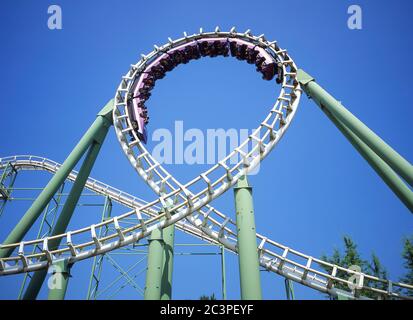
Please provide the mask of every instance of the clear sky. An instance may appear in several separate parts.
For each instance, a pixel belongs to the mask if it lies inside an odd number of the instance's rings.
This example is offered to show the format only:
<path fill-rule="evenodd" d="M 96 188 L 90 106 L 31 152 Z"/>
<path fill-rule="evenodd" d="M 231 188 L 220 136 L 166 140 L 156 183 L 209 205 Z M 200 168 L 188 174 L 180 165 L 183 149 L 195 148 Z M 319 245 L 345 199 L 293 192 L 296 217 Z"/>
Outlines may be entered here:
<path fill-rule="evenodd" d="M 91 123 L 102 106 L 113 97 L 122 75 L 145 53 L 166 42 L 168 37 L 177 38 L 185 31 L 192 34 L 202 27 L 209 32 L 219 25 L 223 31 L 235 26 L 239 30 L 251 29 L 254 34 L 264 34 L 288 50 L 298 66 L 314 76 L 318 82 L 407 159 L 413 162 L 413 97 L 409 86 L 413 69 L 411 58 L 413 22 L 411 18 L 412 6 L 411 1 L 204 1 L 38 1 L 2 0 L 0 4 L 1 130 L 0 157 L 18 154 L 34 154 L 62 162 Z M 281 142 L 261 166 L 259 174 L 249 179 L 254 189 L 257 231 L 274 240 L 311 255 L 319 256 L 341 246 L 343 234 L 351 236 L 366 259 L 375 251 L 395 281 L 403 274 L 401 255 L 403 237 L 412 234 L 413 218 L 411 214 L 312 101 L 303 96 L 295 119 Z M 175 120 L 182 120 L 185 128 L 213 129 L 218 128 L 253 129 L 264 118 L 278 93 L 275 83 L 263 81 L 250 65 L 228 58 L 204 59 L 175 69 L 156 85 L 148 104 L 151 121 L 149 127 L 150 134 L 157 128 L 173 129 Z M 174 297 L 180 299 L 196 299 L 202 294 L 214 293 L 220 298 L 220 273 L 219 256 L 177 256 L 174 277 Z M 112 128 L 92 173 L 93 177 L 148 200 L 154 199 L 154 195 L 131 168 L 118 143 Z M 67 297 L 83 299 L 86 295 L 91 261 L 84 261 L 73 268 Z M 29 205 L 28 201 L 10 203 L 0 221 L 0 238 L 4 239 Z M 264 299 L 284 299 L 284 290 L 281 277 L 263 272 Z M 239 299 L 237 256 L 227 253 L 228 298 Z M 83 207 L 75 215 L 70 228 L 85 226 L 100 220 L 100 207 Z M 0 277 L 0 298 L 16 298 L 20 284 L 21 276 Z M 16 183 L 17 187 L 42 187 L 51 176 L 39 173 L 21 173 Z M 208 165 L 167 165 L 182 182 L 189 181 Z M 363 15 L 363 30 L 349 30 L 347 8 L 352 4 L 361 5 Z M 60 4 L 63 15 L 63 30 L 48 30 L 48 6 Z M 231 190 L 212 204 L 234 218 L 233 193 Z M 320 294 L 296 284 L 296 296 L 301 299 L 324 298 Z M 118 275 L 105 260 L 104 276 L 107 284 Z M 133 289 L 126 288 L 119 297 L 140 298 Z M 135 258 L 118 257 L 119 264 L 126 268 Z M 177 243 L 197 242 L 178 233 Z M 194 248 L 194 252 L 216 252 L 216 249 Z M 124 209 L 116 208 L 114 214 L 124 213 Z M 137 282 L 142 286 L 144 277 L 140 275 Z M 178 252 L 192 251 L 179 247 Z M 43 289 L 41 297 L 46 297 L 47 291 Z M 35 229 L 27 237 L 34 238 Z"/>

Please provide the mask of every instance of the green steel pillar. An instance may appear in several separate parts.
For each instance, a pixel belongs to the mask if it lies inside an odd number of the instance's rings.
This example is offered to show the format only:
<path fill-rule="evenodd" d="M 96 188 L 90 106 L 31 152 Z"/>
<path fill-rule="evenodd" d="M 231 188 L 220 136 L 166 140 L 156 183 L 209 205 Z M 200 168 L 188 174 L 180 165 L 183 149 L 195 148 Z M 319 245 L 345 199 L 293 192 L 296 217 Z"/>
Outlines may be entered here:
<path fill-rule="evenodd" d="M 332 115 L 328 113 L 328 111 L 324 110 L 326 114 L 329 118 L 363 157 L 377 173 L 388 186 L 413 214 L 413 193 L 398 175 L 393 171 L 389 165 L 385 162 L 350 130 L 342 123 Z"/>
<path fill-rule="evenodd" d="M 148 240 L 149 241 L 146 279 L 146 283 L 144 293 L 144 300 L 160 300 L 161 296 L 162 276 L 163 265 L 164 245 L 162 230 L 158 229 L 152 230 L 152 232 Z"/>
<path fill-rule="evenodd" d="M 83 155 L 95 139 L 102 134 L 102 128 L 109 127 L 112 125 L 111 111 L 113 108 L 113 98 L 98 114 L 96 119 L 81 139 L 59 169 L 54 175 L 47 185 L 36 199 L 28 210 L 3 243 L 3 245 L 20 242 L 50 201 L 60 186 L 65 180 Z M 0 258 L 4 258 L 10 256 L 14 249 L 10 248 L 8 249 L 0 249 Z"/>
<path fill-rule="evenodd" d="M 41 220 L 39 229 L 35 239 L 38 239 L 48 237 L 52 234 L 53 228 L 55 225 L 55 221 L 58 214 L 59 209 L 65 185 L 65 183 L 63 183 L 56 194 L 53 197 L 51 202 L 49 202 L 45 209 Z M 36 276 L 37 272 L 33 273 L 34 274 L 25 273 L 20 290 L 18 297 L 19 300 L 24 299 L 25 294 L 26 282 Z M 35 246 L 30 254 L 41 252 L 41 246 Z M 47 271 L 43 269 L 38 272 L 44 272 L 45 276 L 46 276 Z M 36 299 L 35 295 L 32 299 Z M 29 284 L 30 287 L 30 281 Z"/>
<path fill-rule="evenodd" d="M 256 239 L 256 232 L 253 205 L 252 189 L 249 185 L 246 176 L 242 176 L 239 180 L 236 187 L 234 189 L 235 199 L 237 234 L 237 240 L 240 278 L 241 292 L 241 300 L 262 300 L 262 295 L 259 262 Z"/>
<path fill-rule="evenodd" d="M 386 144 L 360 121 L 347 110 L 337 101 L 318 85 L 317 85 L 312 77 L 300 69 L 298 72 L 298 79 L 303 86 L 306 93 L 315 100 L 322 110 L 357 150 L 373 168 L 383 180 L 407 207 L 413 213 L 413 193 L 403 181 L 396 173 L 397 172 L 410 184 L 408 177 L 413 173 L 413 167 L 404 159 Z"/>
<path fill-rule="evenodd" d="M 172 278 L 173 274 L 174 252 L 175 225 L 173 224 L 163 229 L 163 235 L 164 247 L 162 276 L 161 295 L 161 300 L 170 300 L 172 297 Z"/>
<path fill-rule="evenodd" d="M 221 273 L 222 281 L 221 279 L 222 285 L 222 300 L 226 300 L 227 299 L 226 290 L 226 276 L 225 257 L 225 248 L 222 244 L 220 247 L 221 255 Z"/>
<path fill-rule="evenodd" d="M 412 187 L 413 185 L 413 166 L 386 143 L 363 123 L 350 112 L 338 101 L 320 86 L 315 81 L 312 77 L 300 69 L 297 74 L 298 81 L 302 84 L 305 92 L 323 109 L 327 110 L 346 127 L 354 133 L 362 141 L 369 147 Z"/>
<path fill-rule="evenodd" d="M 295 300 L 294 290 L 292 281 L 289 279 L 285 279 L 285 284 L 286 296 L 287 300 Z"/>
<path fill-rule="evenodd" d="M 108 130 L 108 127 L 103 127 L 90 147 L 69 194 L 53 230 L 50 236 L 61 234 L 65 232 L 75 209 L 82 192 L 85 184 L 89 176 Z M 29 299 L 31 300 L 36 298 L 47 275 L 47 270 L 40 270 L 34 273 L 26 290 L 23 299 Z M 56 250 L 60 244 L 62 238 L 49 241 L 49 246 L 50 250 Z"/>
<path fill-rule="evenodd" d="M 56 262 L 51 266 L 52 270 L 52 276 L 49 280 L 49 289 L 48 300 L 63 300 L 65 296 L 67 290 L 68 282 L 70 275 L 70 266 L 68 265 L 68 261 L 65 259 Z"/>

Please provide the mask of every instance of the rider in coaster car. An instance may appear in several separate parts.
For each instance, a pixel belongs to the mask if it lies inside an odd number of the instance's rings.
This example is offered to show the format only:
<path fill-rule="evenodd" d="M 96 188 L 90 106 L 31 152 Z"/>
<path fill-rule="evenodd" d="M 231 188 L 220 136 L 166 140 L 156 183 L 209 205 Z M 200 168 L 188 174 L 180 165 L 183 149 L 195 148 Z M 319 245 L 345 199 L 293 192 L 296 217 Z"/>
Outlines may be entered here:
<path fill-rule="evenodd" d="M 138 88 L 140 89 L 138 90 L 139 94 L 147 94 L 149 91 L 147 87 L 143 86 L 142 88 Z"/>
<path fill-rule="evenodd" d="M 154 86 L 155 82 L 155 80 L 153 76 L 149 74 L 144 78 L 143 82 L 144 84 L 150 86 Z"/>
<path fill-rule="evenodd" d="M 277 84 L 281 84 L 283 81 L 284 75 L 283 68 L 283 64 L 280 62 L 278 62 L 277 65 L 277 75 L 276 82 Z"/>
<path fill-rule="evenodd" d="M 258 53 L 259 53 L 258 50 L 255 49 L 255 47 L 251 48 L 248 48 L 246 54 L 246 59 L 247 63 L 252 64 L 254 64 L 256 60 Z"/>
<path fill-rule="evenodd" d="M 275 72 L 275 68 L 276 68 L 274 63 L 268 63 L 270 64 L 264 63 L 262 65 L 262 78 L 266 80 L 271 80 L 274 76 Z"/>
<path fill-rule="evenodd" d="M 236 42 L 232 41 L 230 41 L 230 51 L 232 56 L 235 57 L 236 57 L 238 49 L 237 44 Z"/>
<path fill-rule="evenodd" d="M 208 56 L 212 56 L 214 48 L 213 49 L 213 44 L 208 42 L 206 42 L 205 51 L 205 55 Z"/>
<path fill-rule="evenodd" d="M 225 57 L 227 57 L 229 54 L 228 39 L 226 40 L 221 42 L 221 47 L 220 54 L 224 56 Z"/>
<path fill-rule="evenodd" d="M 176 50 L 174 53 L 174 57 L 177 64 L 185 63 L 184 62 L 184 57 L 181 51 L 180 50 Z"/>
<path fill-rule="evenodd" d="M 246 56 L 247 45 L 245 44 L 240 45 L 242 46 L 238 46 L 238 50 L 236 54 L 236 58 L 239 60 L 243 60 L 247 57 Z"/>
<path fill-rule="evenodd" d="M 190 46 L 185 47 L 182 51 L 184 56 L 186 60 L 190 61 L 192 58 L 193 60 L 192 55 L 192 50 Z"/>
<path fill-rule="evenodd" d="M 167 72 L 173 70 L 174 66 L 169 56 L 164 58 L 159 61 L 160 65 L 164 68 L 165 72 Z"/>
<path fill-rule="evenodd" d="M 136 120 L 133 120 L 131 121 L 132 127 L 135 131 L 139 128 L 138 123 Z M 134 137 L 133 136 L 133 135 L 130 131 L 130 136 Z"/>
<path fill-rule="evenodd" d="M 177 59 L 176 51 L 172 51 L 174 52 L 168 53 L 171 63 L 172 64 L 174 68 L 180 63 Z"/>
<path fill-rule="evenodd" d="M 218 41 L 220 43 L 217 46 L 218 55 L 221 55 L 225 57 L 228 56 L 229 48 L 228 50 L 227 42 L 228 44 L 227 38 L 226 40 L 222 40 Z"/>
<path fill-rule="evenodd" d="M 211 52 L 210 55 L 211 57 L 215 57 L 219 55 L 220 55 L 221 46 L 221 42 L 218 40 L 216 40 L 212 42 L 214 43 L 210 43 Z"/>
<path fill-rule="evenodd" d="M 255 64 L 257 68 L 255 69 L 259 72 L 263 71 L 262 70 L 262 65 L 265 60 L 264 56 L 263 58 L 260 54 L 258 54 L 256 59 Z"/>
<path fill-rule="evenodd" d="M 140 93 L 138 96 L 139 99 L 144 100 L 148 100 L 151 95 L 151 93 L 147 92 L 149 93 Z"/>
<path fill-rule="evenodd" d="M 215 57 L 217 56 L 216 49 L 216 48 L 213 42 L 208 42 L 207 53 L 208 51 L 208 56 L 211 57 Z"/>
<path fill-rule="evenodd" d="M 185 65 L 186 64 L 191 60 L 190 55 L 187 54 L 185 50 L 185 48 L 181 50 L 180 50 L 182 57 L 182 61 Z"/>
<path fill-rule="evenodd" d="M 154 88 L 154 84 L 148 84 L 144 82 L 146 81 L 143 81 L 143 86 L 140 90 L 144 89 L 145 90 L 148 92 L 152 90 Z"/>
<path fill-rule="evenodd" d="M 187 47 L 190 50 L 191 54 L 191 59 L 198 59 L 202 56 L 201 55 L 200 53 L 197 45 L 192 45 Z"/>
<path fill-rule="evenodd" d="M 203 41 L 201 42 L 200 42 L 198 46 L 199 46 L 199 51 L 202 57 L 203 56 L 207 56 L 208 54 L 208 43 L 207 41 Z"/>
<path fill-rule="evenodd" d="M 153 74 L 155 80 L 161 79 L 164 78 L 165 74 L 165 72 L 161 65 L 155 65 L 150 69 L 150 73 Z"/>

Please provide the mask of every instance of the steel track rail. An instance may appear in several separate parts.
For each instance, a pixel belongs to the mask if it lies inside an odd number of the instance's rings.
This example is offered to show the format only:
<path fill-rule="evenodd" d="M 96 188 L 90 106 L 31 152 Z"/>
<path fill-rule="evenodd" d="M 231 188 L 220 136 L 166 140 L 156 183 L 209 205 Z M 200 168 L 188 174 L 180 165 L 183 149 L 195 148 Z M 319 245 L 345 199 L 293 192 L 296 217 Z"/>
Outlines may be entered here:
<path fill-rule="evenodd" d="M 0 169 L 3 169 L 7 163 L 12 164 L 16 171 L 28 171 L 32 170 L 41 171 L 46 171 L 53 174 L 61 167 L 61 164 L 49 159 L 32 155 L 17 155 L 8 157 L 0 158 Z M 84 187 L 100 195 L 109 197 L 112 200 L 122 205 L 132 209 L 141 207 L 148 202 L 146 201 L 113 187 L 93 178 L 89 177 Z M 214 240 L 207 237 L 204 233 L 187 222 L 183 220 L 176 223 L 177 228 L 198 238 L 215 244 L 219 244 Z M 74 170 L 68 175 L 68 180 L 72 182 L 76 180 L 78 172 Z M 160 206 L 159 210 L 155 212 L 150 210 L 141 213 L 148 216 L 155 216 L 159 214 Z"/>
<path fill-rule="evenodd" d="M 162 46 L 154 46 L 155 50 L 147 55 L 142 55 L 142 59 L 134 65 L 130 69 L 123 77 L 115 96 L 115 106 L 113 114 L 114 126 L 118 139 L 125 154 L 136 171 L 162 200 L 162 196 L 171 200 L 170 193 L 175 196 L 174 203 L 181 201 L 185 206 L 195 201 L 202 203 L 202 209 L 188 214 L 186 219 L 214 239 L 236 252 L 236 234 L 233 230 L 234 224 L 231 219 L 207 204 L 236 184 L 238 178 L 252 170 L 275 146 L 282 137 L 289 126 L 296 112 L 302 91 L 296 78 L 297 68 L 294 62 L 286 50 L 280 48 L 275 41 L 271 42 L 267 41 L 263 34 L 257 37 L 252 35 L 249 30 L 243 33 L 237 33 L 234 27 L 228 32 L 221 32 L 218 26 L 214 32 L 203 32 L 202 27 L 198 34 L 189 35 L 185 33 L 183 38 L 175 40 L 168 38 L 169 42 Z M 133 116 L 129 114 L 128 99 L 132 96 L 134 83 L 139 82 L 140 78 L 147 74 L 151 65 L 166 53 L 175 48 L 191 44 L 195 41 L 202 41 L 210 38 L 239 39 L 265 49 L 272 56 L 274 63 L 281 64 L 283 77 L 280 93 L 268 115 L 256 130 L 242 143 L 223 159 L 206 171 L 202 173 L 186 184 L 182 184 L 177 180 L 158 162 L 151 155 L 134 130 L 132 124 Z M 260 242 L 261 264 L 274 271 L 287 269 L 285 273 L 289 273 L 292 280 L 298 281 L 312 287 L 316 287 L 320 285 L 328 290 L 332 287 L 330 282 L 336 280 L 337 270 L 333 266 L 331 272 L 332 278 L 317 279 L 324 274 L 312 269 L 312 265 L 321 262 L 307 256 L 300 256 L 307 261 L 304 270 L 298 270 L 299 276 L 293 275 L 301 266 L 286 260 L 290 250 L 284 247 L 281 255 L 269 251 L 265 251 L 264 246 L 270 244 L 275 245 L 262 236 L 256 235 Z M 232 167 L 228 160 L 238 156 L 242 159 Z M 263 257 L 263 252 L 274 255 L 268 260 Z M 218 224 L 208 223 L 207 219 L 213 219 L 222 223 Z M 356 279 L 362 279 L 358 287 L 363 287 L 364 275 Z M 287 262 L 291 263 L 292 268 L 285 267 Z M 313 278 L 308 276 L 309 271 L 313 272 Z M 202 190 L 197 192 L 190 189 Z M 271 265 L 278 265 L 274 269 Z"/>
<path fill-rule="evenodd" d="M 257 247 L 260 251 L 260 259 L 261 265 L 270 271 L 292 280 L 310 287 L 319 291 L 333 295 L 337 294 L 333 287 L 334 277 L 325 277 L 326 281 L 320 283 L 319 278 L 315 275 L 319 274 L 322 277 L 320 273 L 315 272 L 308 274 L 311 271 L 309 267 L 307 275 L 305 277 L 306 268 L 302 265 L 295 263 L 291 257 L 287 258 L 288 255 L 305 259 L 312 259 L 315 263 L 319 260 L 283 245 L 270 240 L 257 233 L 258 240 L 263 241 L 265 238 L 268 246 L 273 246 L 273 250 L 264 249 L 262 243 Z M 17 171 L 26 170 L 39 170 L 54 173 L 59 169 L 60 164 L 52 160 L 46 158 L 29 155 L 23 155 L 19 156 L 15 156 L 0 158 L 0 169 L 3 169 L 8 163 L 12 164 Z M 110 198 L 114 201 L 128 207 L 139 206 L 146 201 L 129 194 L 90 177 L 86 184 L 86 188 L 96 193 Z M 186 222 L 182 220 L 176 223 L 177 228 L 181 230 L 197 237 L 205 241 L 216 243 L 214 239 L 210 238 L 205 234 Z M 72 171 L 68 178 L 71 182 L 76 179 L 77 171 Z M 232 244 L 226 248 L 236 254 L 236 245 Z M 411 286 L 396 283 L 393 285 L 410 290 Z M 331 265 L 332 271 L 334 268 L 338 271 L 346 271 L 346 269 L 338 266 Z M 390 284 L 384 280 L 376 279 L 380 282 Z M 280 250 L 283 251 L 281 255 L 275 252 Z M 384 294 L 380 289 L 377 293 Z M 330 265 L 325 262 L 320 265 Z M 406 298 L 401 296 L 396 296 L 399 298 Z M 344 282 L 336 281 L 342 283 Z"/>
<path fill-rule="evenodd" d="M 119 202 L 125 197 L 125 205 L 134 209 L 121 215 L 87 227 L 51 237 L 1 246 L 1 248 L 10 248 L 17 249 L 17 255 L 0 260 L 0 275 L 12 274 L 33 271 L 45 268 L 57 260 L 66 259 L 71 263 L 104 253 L 135 242 L 147 236 L 155 229 L 162 228 L 176 223 L 178 227 L 184 218 L 199 230 L 207 235 L 204 240 L 221 243 L 228 249 L 237 254 L 235 223 L 231 219 L 208 204 L 235 184 L 238 178 L 252 170 L 275 146 L 287 129 L 296 111 L 301 93 L 301 89 L 296 77 L 297 68 L 285 49 L 280 49 L 275 42 L 268 42 L 263 35 L 256 37 L 252 36 L 249 31 L 241 34 L 233 29 L 229 32 L 221 32 L 217 28 L 214 32 L 197 34 L 190 36 L 184 34 L 184 38 L 174 41 L 170 39 L 168 44 L 162 47 L 155 46 L 155 50 L 131 68 L 123 78 L 115 97 L 114 122 L 115 129 L 122 148 L 135 169 L 159 196 L 156 200 L 139 206 L 138 199 L 93 179 L 87 182 L 86 187 Z M 281 86 L 280 94 L 267 117 L 247 140 L 217 164 L 185 185 L 180 183 L 153 159 L 135 134 L 131 142 L 128 137 L 132 129 L 126 107 L 128 94 L 136 77 L 144 70 L 145 66 L 167 50 L 191 40 L 218 36 L 218 37 L 236 37 L 260 46 L 271 52 L 275 60 L 281 61 L 285 78 Z M 354 298 L 364 298 L 359 295 L 362 289 L 382 296 L 396 298 L 408 298 L 401 295 L 397 289 L 413 289 L 411 285 L 395 283 L 328 263 L 295 250 L 257 234 L 260 264 L 268 270 L 322 292 L 337 296 L 336 285 L 355 285 L 351 279 L 357 278 L 357 288 L 347 294 Z M 50 239 L 66 239 L 62 248 L 52 251 L 47 248 Z M 101 238 L 96 237 L 100 228 L 111 226 L 115 232 Z M 235 155 L 241 156 L 241 160 L 232 167 L 227 161 Z M 42 253 L 27 254 L 34 245 L 42 246 Z M 196 193 L 189 191 L 196 184 L 205 186 L 201 192 Z M 43 170 L 53 172 L 53 167 L 43 163 Z M 214 175 L 220 176 L 214 182 L 210 181 Z M 131 226 L 131 219 L 137 221 Z M 385 289 L 376 288 L 384 285 Z M 76 173 L 72 172 L 72 180 Z M 4 159 L 0 163 L 7 163 Z M 194 235 L 201 235 L 194 231 Z M 28 167 L 33 166 L 33 161 Z"/>

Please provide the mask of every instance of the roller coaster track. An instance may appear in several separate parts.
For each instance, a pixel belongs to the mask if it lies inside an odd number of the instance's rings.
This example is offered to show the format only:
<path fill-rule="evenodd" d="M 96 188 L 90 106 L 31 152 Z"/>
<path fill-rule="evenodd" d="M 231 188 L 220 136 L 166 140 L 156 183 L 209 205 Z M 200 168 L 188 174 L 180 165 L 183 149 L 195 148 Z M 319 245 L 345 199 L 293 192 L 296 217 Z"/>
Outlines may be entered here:
<path fill-rule="evenodd" d="M 40 270 L 59 260 L 66 259 L 71 263 L 111 251 L 138 241 L 147 236 L 155 229 L 162 229 L 175 223 L 178 228 L 202 239 L 224 245 L 230 251 L 237 253 L 236 225 L 229 217 L 209 205 L 212 200 L 218 197 L 237 183 L 238 179 L 253 170 L 269 153 L 282 137 L 289 126 L 296 112 L 302 91 L 296 78 L 297 68 L 286 50 L 279 48 L 276 42 L 268 42 L 264 36 L 252 36 L 249 31 L 238 34 L 233 27 L 230 32 L 222 32 L 217 28 L 214 32 L 194 34 L 174 41 L 170 39 L 166 45 L 158 47 L 131 67 L 120 83 L 114 99 L 113 121 L 117 136 L 122 148 L 133 167 L 158 196 L 153 202 L 146 202 L 93 179 L 89 179 L 86 184 L 87 188 L 112 199 L 129 207 L 130 211 L 102 222 L 54 236 L 11 244 L 2 245 L 0 249 L 17 249 L 17 254 L 0 260 L 0 275 L 5 275 Z M 128 107 L 128 101 L 133 93 L 135 81 L 148 72 L 147 68 L 157 62 L 168 51 L 205 39 L 231 39 L 252 44 L 265 50 L 277 65 L 281 65 L 283 74 L 280 93 L 268 115 L 248 138 L 223 159 L 206 171 L 185 184 L 179 182 L 156 161 L 146 149 L 134 129 Z M 332 264 L 302 253 L 257 234 L 258 251 L 261 266 L 284 277 L 335 297 L 344 290 L 336 287 L 354 288 L 345 292 L 351 298 L 364 298 L 363 293 L 367 291 L 388 298 L 409 298 L 402 295 L 400 290 L 412 290 L 413 286 L 386 280 Z M 0 160 L 2 168 L 6 163 L 11 163 L 17 168 L 45 170 L 54 173 L 60 165 L 45 158 L 27 156 L 4 158 Z M 57 239 L 65 240 L 63 245 L 56 250 L 49 250 L 49 241 Z M 111 226 L 114 232 L 102 238 L 98 238 L 99 229 Z M 43 252 L 31 254 L 33 246 L 40 246 Z M 236 164 L 229 163 L 234 157 L 241 158 Z M 74 180 L 77 172 L 72 172 L 68 179 Z"/>
<path fill-rule="evenodd" d="M 331 264 L 295 250 L 269 239 L 266 237 L 257 233 L 257 239 L 261 245 L 257 246 L 260 253 L 260 260 L 261 266 L 284 277 L 312 288 L 324 293 L 337 296 L 334 287 L 334 283 L 352 283 L 347 280 L 334 276 L 340 271 L 346 273 L 350 277 L 356 273 L 354 271 Z M 53 174 L 60 168 L 61 164 L 46 158 L 30 155 L 15 156 L 0 158 L 0 169 L 4 169 L 7 164 L 11 164 L 18 171 L 37 170 L 46 171 Z M 122 191 L 90 177 L 84 187 L 100 195 L 109 197 L 113 201 L 130 208 L 140 208 L 148 202 Z M 383 280 L 366 274 L 358 274 L 367 281 L 384 284 L 393 290 L 382 290 L 364 285 L 363 288 L 388 297 L 407 298 L 394 291 L 397 287 L 401 289 L 413 289 L 413 286 L 400 283 L 393 283 L 387 280 Z M 178 229 L 194 236 L 202 240 L 214 243 L 220 243 L 214 238 L 209 236 L 198 228 L 196 228 L 184 220 L 180 220 L 175 224 Z M 223 243 L 227 249 L 236 254 L 236 241 L 235 234 L 231 231 L 232 236 L 230 245 Z M 329 274 L 319 268 L 317 270 L 311 267 L 311 264 L 318 264 L 318 266 L 330 267 L 332 272 Z M 71 181 L 75 181 L 77 175 L 77 171 L 72 171 L 68 178 Z M 142 212 L 152 217 L 156 216 L 159 211 Z M 305 264 L 294 261 L 294 258 L 307 260 Z M 235 226 L 234 222 L 230 220 L 230 224 Z M 262 244 L 267 244 L 265 249 Z"/>
<path fill-rule="evenodd" d="M 4 169 L 7 164 L 11 164 L 16 171 L 24 170 L 25 171 L 35 170 L 46 171 L 53 174 L 61 167 L 61 164 L 49 159 L 32 155 L 17 155 L 15 156 L 0 158 L 0 169 Z M 126 207 L 133 208 L 139 208 L 148 203 L 144 200 L 136 197 L 113 187 L 90 177 L 89 177 L 85 185 L 86 188 L 100 195 L 105 196 L 118 203 Z M 184 232 L 195 236 L 203 240 L 207 240 L 212 243 L 218 243 L 214 240 L 209 238 L 198 229 L 194 227 L 184 220 L 176 223 L 177 228 Z M 76 179 L 78 172 L 73 170 L 68 176 L 68 180 L 74 182 Z M 160 206 L 158 211 L 151 211 L 149 210 L 141 213 L 147 216 L 155 216 L 159 214 Z"/>

